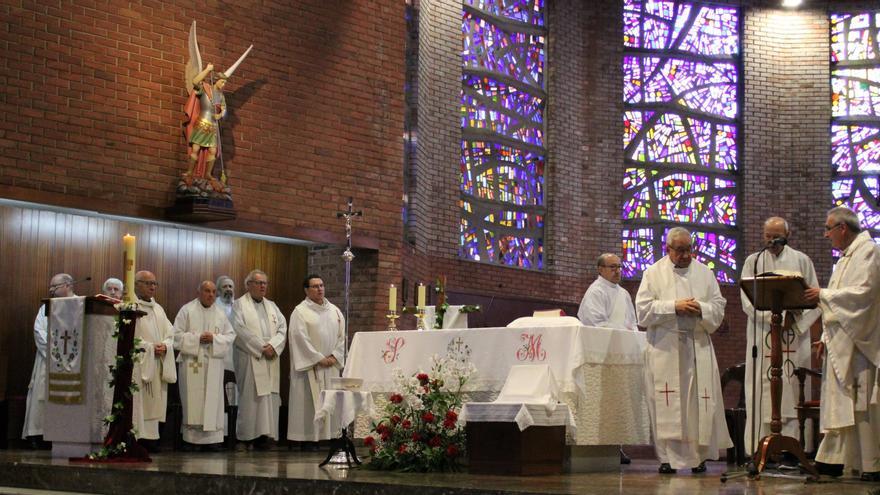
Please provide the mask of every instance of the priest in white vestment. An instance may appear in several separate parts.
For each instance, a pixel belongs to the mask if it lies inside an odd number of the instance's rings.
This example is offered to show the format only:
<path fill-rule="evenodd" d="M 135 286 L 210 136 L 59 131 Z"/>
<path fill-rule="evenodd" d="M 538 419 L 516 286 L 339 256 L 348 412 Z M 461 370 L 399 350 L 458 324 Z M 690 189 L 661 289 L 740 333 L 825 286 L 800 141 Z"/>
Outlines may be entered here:
<path fill-rule="evenodd" d="M 745 450 L 753 453 L 752 430 L 752 420 L 756 417 L 761 419 L 754 425 L 754 446 L 765 436 L 770 434 L 771 404 L 769 372 L 771 351 L 769 337 L 772 311 L 756 311 L 746 295 L 741 291 L 742 308 L 748 319 L 747 334 L 745 386 L 746 408 Z M 765 248 L 762 252 L 750 254 L 744 263 L 741 278 L 747 278 L 766 272 L 773 272 L 781 275 L 795 273 L 800 274 L 811 288 L 819 285 L 813 263 L 807 255 L 787 245 L 790 229 L 786 221 L 779 217 L 771 217 L 765 221 L 763 229 Z M 790 311 L 793 320 L 791 340 L 783 339 L 783 358 L 788 361 L 783 366 L 781 408 L 782 434 L 794 438 L 799 436 L 796 406 L 799 392 L 799 382 L 793 372 L 796 367 L 811 368 L 811 343 L 810 328 L 820 315 L 818 309 L 802 311 Z M 760 393 L 753 406 L 753 371 L 752 348 L 756 335 L 758 339 L 756 362 L 760 372 L 754 379 Z M 805 395 L 810 398 L 809 380 L 805 385 Z"/>
<path fill-rule="evenodd" d="M 710 336 L 722 323 L 726 301 L 722 296 L 715 275 L 707 266 L 693 259 L 691 234 L 685 229 L 675 226 L 667 233 L 666 248 L 668 255 L 646 269 L 636 297 L 636 307 L 639 324 L 647 328 L 646 368 L 646 390 L 650 394 L 647 398 L 657 456 L 661 463 L 660 473 L 669 474 L 690 466 L 694 474 L 706 471 L 704 460 L 718 458 L 718 451 L 732 446 L 726 424 L 718 367 Z"/>
<path fill-rule="evenodd" d="M 880 481 L 880 396 L 880 387 L 877 382 L 877 368 L 880 363 L 880 248 L 866 231 L 862 231 L 858 217 L 851 209 L 837 206 L 828 212 L 825 225 L 825 237 L 829 238 L 833 247 L 841 252 L 826 289 L 812 288 L 804 292 L 807 302 L 817 302 L 822 313 L 823 329 L 819 351 L 825 354 L 821 394 L 820 427 L 825 434 L 816 454 L 817 466 L 821 474 L 840 475 L 844 469 L 860 471 L 863 481 Z"/>
<path fill-rule="evenodd" d="M 144 443 L 145 447 L 152 452 L 158 451 L 159 427 L 159 423 L 165 423 L 167 407 L 167 385 L 178 381 L 173 351 L 173 326 L 162 307 L 154 299 L 158 287 L 158 283 L 154 274 L 148 271 L 140 271 L 135 274 L 135 292 L 137 299 L 137 309 L 146 313 L 136 321 L 135 338 L 140 340 L 140 346 L 144 351 L 134 363 L 132 380 L 138 389 L 133 395 L 133 424 L 137 438 L 149 441 Z"/>
<path fill-rule="evenodd" d="M 286 343 L 287 323 L 277 305 L 266 297 L 268 282 L 266 274 L 259 270 L 252 270 L 245 279 L 246 293 L 234 303 L 234 329 L 236 334 L 234 354 L 235 371 L 239 402 L 236 436 L 239 441 L 248 442 L 249 447 L 264 449 L 269 447 L 269 439 L 278 440 L 280 397 L 280 356 Z"/>
<path fill-rule="evenodd" d="M 621 261 L 619 257 L 611 253 L 605 253 L 598 257 L 597 263 L 599 276 L 590 286 L 583 296 L 578 312 L 578 317 L 583 325 L 588 326 L 622 329 L 637 330 L 637 323 L 632 299 L 628 291 L 620 286 L 621 274 Z"/>
<path fill-rule="evenodd" d="M 178 353 L 180 392 L 182 407 L 182 436 L 184 441 L 190 444 L 221 446 L 224 434 L 224 361 L 227 354 L 231 354 L 235 335 L 232 326 L 223 310 L 215 305 L 216 287 L 212 281 L 204 281 L 199 285 L 198 298 L 184 305 L 177 314 L 174 324 L 174 348 Z"/>
<path fill-rule="evenodd" d="M 215 304 L 225 313 L 231 324 L 234 324 L 234 316 L 233 312 L 234 300 L 234 281 L 229 277 L 224 275 L 217 278 L 216 287 L 218 296 Z M 225 371 L 234 372 L 233 355 L 231 351 L 224 361 Z"/>
<path fill-rule="evenodd" d="M 27 439 L 31 437 L 33 447 L 38 447 L 43 433 L 43 422 L 47 389 L 46 375 L 47 371 L 47 351 L 48 321 L 45 304 L 40 307 L 35 319 L 33 328 L 36 353 L 27 395 L 25 417 L 22 438 Z M 73 288 L 74 280 L 69 274 L 62 273 L 52 276 L 49 285 L 49 297 L 71 297 L 75 296 Z"/>
<path fill-rule="evenodd" d="M 291 362 L 289 397 L 288 439 L 301 442 L 315 442 L 337 436 L 339 432 L 330 432 L 330 421 L 325 421 L 321 429 L 316 428 L 314 419 L 320 391 L 328 388 L 331 377 L 339 377 L 344 364 L 345 340 L 345 322 L 342 312 L 324 297 L 325 291 L 323 280 L 317 275 L 308 275 L 302 284 L 307 297 L 293 311 L 290 318 L 289 342 Z M 304 443 L 304 449 L 312 447 Z"/>

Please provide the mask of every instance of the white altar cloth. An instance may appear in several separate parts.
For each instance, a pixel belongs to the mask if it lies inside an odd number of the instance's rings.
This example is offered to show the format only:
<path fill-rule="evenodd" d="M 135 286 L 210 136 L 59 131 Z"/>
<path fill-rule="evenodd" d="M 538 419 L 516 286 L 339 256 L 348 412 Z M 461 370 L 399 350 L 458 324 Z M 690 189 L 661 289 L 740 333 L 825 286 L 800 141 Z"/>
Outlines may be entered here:
<path fill-rule="evenodd" d="M 319 426 L 323 426 L 324 421 L 330 421 L 330 431 L 337 433 L 343 428 L 351 424 L 355 419 L 358 413 L 364 413 L 371 414 L 374 407 L 371 392 L 325 389 L 320 392 L 319 401 L 319 407 L 315 414 L 314 422 Z"/>
<path fill-rule="evenodd" d="M 569 435 L 576 436 L 576 424 L 573 416 L 568 406 L 564 404 L 560 404 L 551 411 L 545 404 L 482 402 L 470 402 L 463 405 L 460 420 L 466 422 L 515 422 L 521 432 L 531 426 L 565 426 Z"/>
<path fill-rule="evenodd" d="M 428 369 L 432 354 L 470 359 L 478 369 L 465 388 L 472 401 L 493 401 L 501 389 L 511 366 L 521 364 L 549 364 L 562 394 L 562 401 L 569 406 L 578 427 L 573 442 L 578 445 L 641 445 L 650 443 L 650 426 L 644 395 L 644 365 L 645 333 L 635 331 L 573 325 L 568 327 L 488 328 L 455 330 L 358 332 L 354 335 L 343 376 L 364 378 L 363 390 L 374 392 L 374 398 L 379 404 L 385 400 L 384 394 L 395 392 L 392 371 L 398 367 L 406 376 Z M 365 435 L 369 422 L 358 419 L 356 433 L 359 437 Z"/>

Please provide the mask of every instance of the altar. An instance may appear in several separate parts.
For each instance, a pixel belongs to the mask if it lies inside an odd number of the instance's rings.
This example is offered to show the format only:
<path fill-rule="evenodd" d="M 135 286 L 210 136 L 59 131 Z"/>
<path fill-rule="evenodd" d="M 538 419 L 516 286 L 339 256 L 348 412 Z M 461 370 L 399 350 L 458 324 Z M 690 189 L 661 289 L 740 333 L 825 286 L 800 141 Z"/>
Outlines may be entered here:
<path fill-rule="evenodd" d="M 646 344 L 644 332 L 572 325 L 559 327 L 494 328 L 419 331 L 361 332 L 354 335 L 343 376 L 363 378 L 363 390 L 373 392 L 377 402 L 382 403 L 385 395 L 394 391 L 393 370 L 400 369 L 406 376 L 430 368 L 430 357 L 435 354 L 471 361 L 478 369 L 464 387 L 470 400 L 491 401 L 497 396 L 511 367 L 522 364 L 549 364 L 562 394 L 562 400 L 570 407 L 578 428 L 566 439 L 569 446 L 614 446 L 615 457 L 618 445 L 640 445 L 650 443 L 650 422 L 644 398 L 644 363 L 643 352 Z M 357 421 L 355 435 L 361 438 L 368 433 L 369 421 Z"/>

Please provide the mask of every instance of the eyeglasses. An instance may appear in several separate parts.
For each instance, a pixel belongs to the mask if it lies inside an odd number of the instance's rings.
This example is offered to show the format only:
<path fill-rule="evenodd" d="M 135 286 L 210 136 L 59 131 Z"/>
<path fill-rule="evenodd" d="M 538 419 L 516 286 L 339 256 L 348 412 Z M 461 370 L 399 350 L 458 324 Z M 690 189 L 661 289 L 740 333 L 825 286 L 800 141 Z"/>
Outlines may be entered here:
<path fill-rule="evenodd" d="M 679 254 L 683 254 L 688 253 L 692 251 L 692 246 L 690 245 L 678 247 L 669 246 L 668 244 L 668 249 L 675 252 Z"/>
<path fill-rule="evenodd" d="M 268 282 L 266 281 L 262 281 L 252 280 L 247 283 L 250 284 L 261 286 L 267 286 L 268 284 Z"/>
<path fill-rule="evenodd" d="M 620 270 L 622 269 L 622 265 L 618 264 L 613 264 L 615 265 L 599 265 L 604 268 L 608 268 L 615 271 Z"/>
<path fill-rule="evenodd" d="M 826 232 L 830 232 L 831 231 L 839 226 L 843 225 L 843 223 L 842 222 L 838 222 L 833 225 L 829 226 L 824 226 Z"/>
<path fill-rule="evenodd" d="M 324 284 L 319 284 L 321 285 L 310 285 L 309 288 L 312 289 L 319 289 L 324 288 Z"/>
<path fill-rule="evenodd" d="M 136 281 L 136 283 L 140 283 L 151 287 L 158 287 L 159 283 L 156 281 L 148 281 L 138 280 L 140 281 Z"/>

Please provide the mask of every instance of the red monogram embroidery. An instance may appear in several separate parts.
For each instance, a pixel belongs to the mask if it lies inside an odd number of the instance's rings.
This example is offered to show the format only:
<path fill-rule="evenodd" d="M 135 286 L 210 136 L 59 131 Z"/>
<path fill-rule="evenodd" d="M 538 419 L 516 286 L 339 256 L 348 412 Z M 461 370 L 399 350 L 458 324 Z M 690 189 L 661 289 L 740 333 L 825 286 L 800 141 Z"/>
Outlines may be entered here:
<path fill-rule="evenodd" d="M 520 337 L 522 344 L 518 351 L 516 353 L 516 358 L 520 361 L 544 361 L 547 357 L 546 352 L 542 348 L 542 335 L 523 333 Z"/>
<path fill-rule="evenodd" d="M 389 338 L 386 342 L 386 348 L 382 352 L 382 359 L 387 364 L 395 362 L 398 358 L 400 349 L 405 345 L 405 339 L 402 337 L 397 337 L 395 338 Z"/>

